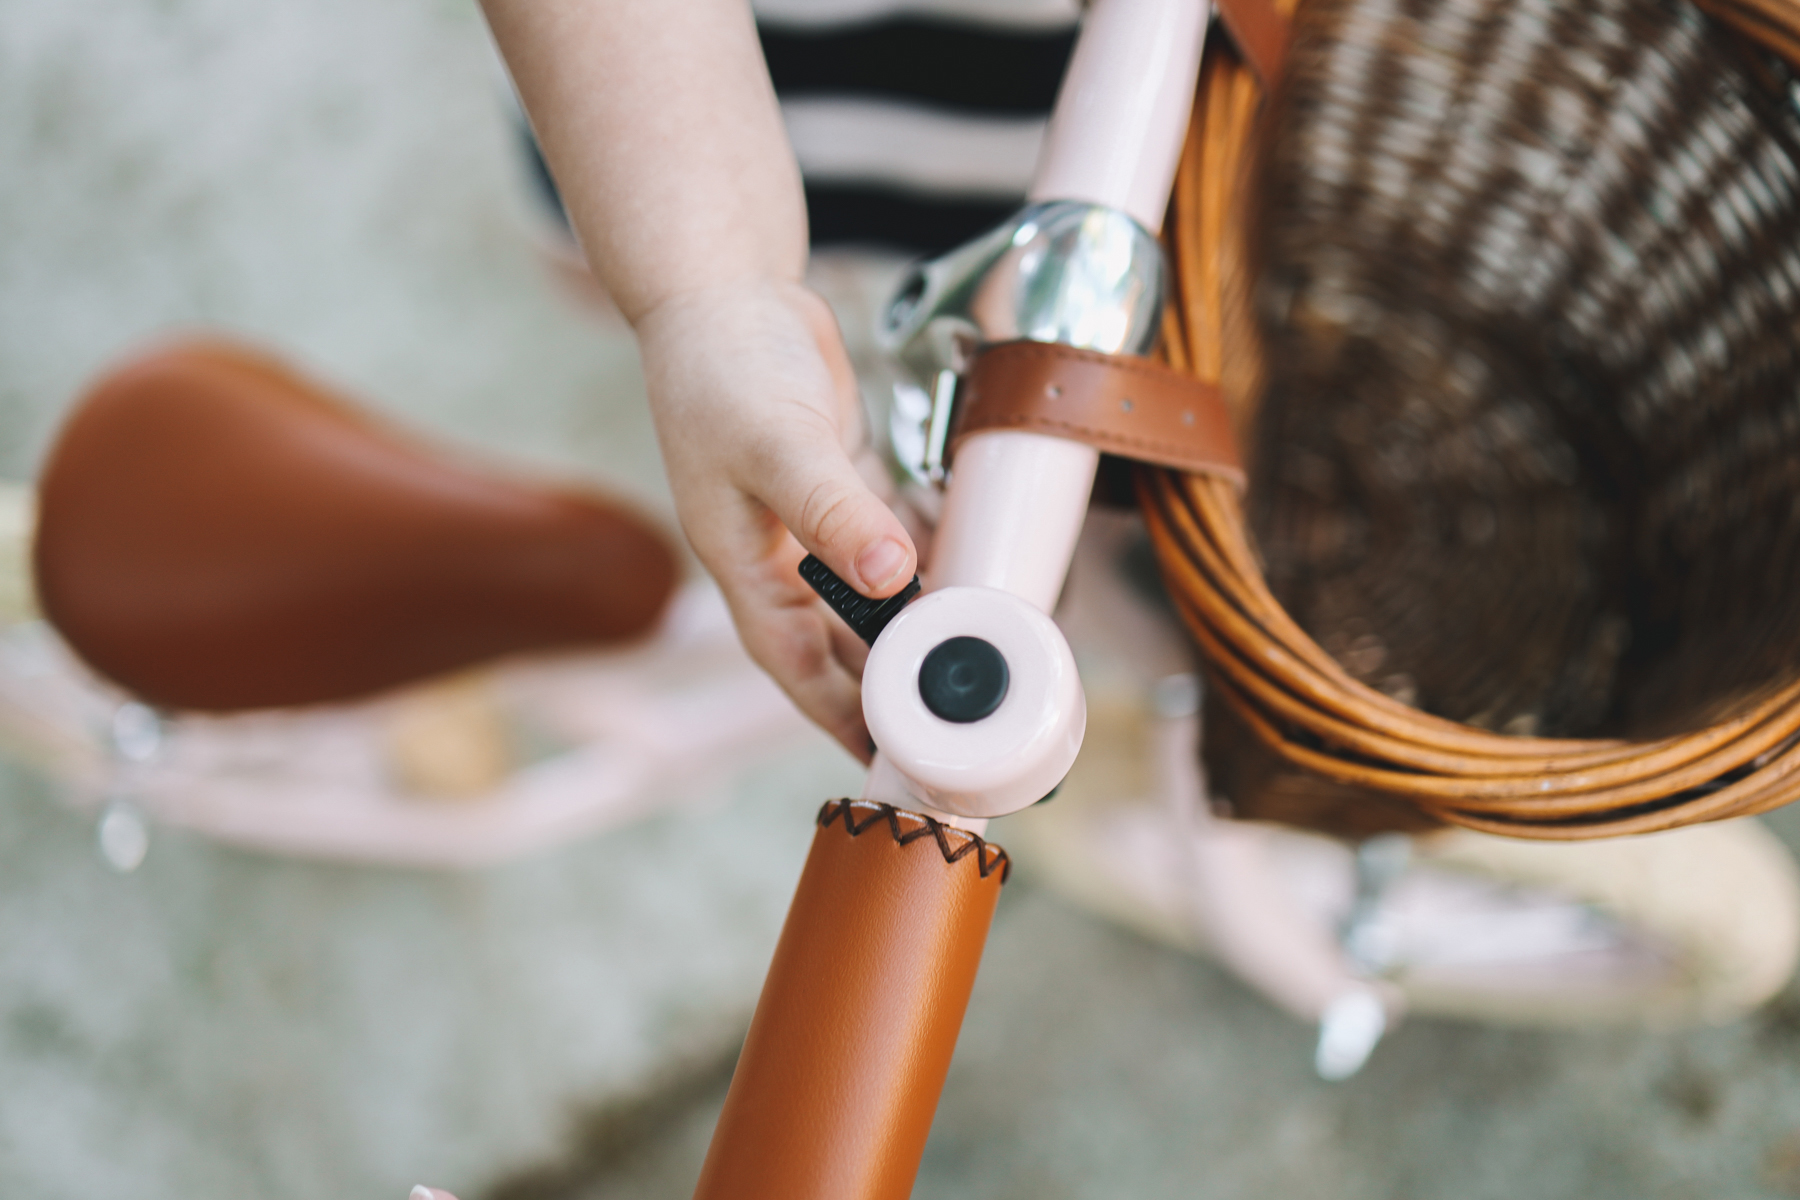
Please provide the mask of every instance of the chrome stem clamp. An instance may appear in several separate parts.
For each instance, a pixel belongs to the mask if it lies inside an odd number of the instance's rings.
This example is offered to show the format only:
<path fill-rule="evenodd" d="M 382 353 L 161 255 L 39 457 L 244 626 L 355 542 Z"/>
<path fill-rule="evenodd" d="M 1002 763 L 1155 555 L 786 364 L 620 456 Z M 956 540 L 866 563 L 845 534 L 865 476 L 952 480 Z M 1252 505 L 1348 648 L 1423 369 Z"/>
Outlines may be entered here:
<path fill-rule="evenodd" d="M 901 480 L 935 490 L 945 481 L 945 446 L 951 431 L 956 385 L 975 350 L 986 343 L 1023 339 L 1057 343 L 1106 353 L 1147 354 L 1159 332 L 1167 285 L 1165 255 L 1155 236 L 1124 211 L 1091 203 L 1059 200 L 1030 204 L 1004 224 L 942 257 L 922 262 L 909 271 L 880 317 L 877 342 L 893 362 L 895 379 L 887 432 L 894 467 Z"/>

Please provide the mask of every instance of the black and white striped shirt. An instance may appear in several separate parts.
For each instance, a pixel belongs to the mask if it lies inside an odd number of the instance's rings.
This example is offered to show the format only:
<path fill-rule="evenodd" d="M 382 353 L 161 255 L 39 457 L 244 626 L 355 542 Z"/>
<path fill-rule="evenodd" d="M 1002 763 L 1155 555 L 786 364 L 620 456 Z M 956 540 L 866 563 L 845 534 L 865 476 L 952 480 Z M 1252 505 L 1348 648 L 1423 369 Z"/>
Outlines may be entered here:
<path fill-rule="evenodd" d="M 999 223 L 1022 204 L 1052 103 L 1073 45 L 1080 0 L 754 0 L 761 43 L 803 176 L 813 245 L 862 245 L 928 255 L 951 248 Z M 562 215 L 553 184 L 534 143 L 530 155 L 548 202 Z"/>
<path fill-rule="evenodd" d="M 1076 0 L 756 0 L 760 39 L 803 176 L 814 245 L 867 244 L 929 254 L 954 246 L 997 224 L 1020 205 L 1030 179 L 1048 115 L 1072 47 L 1079 10 Z"/>

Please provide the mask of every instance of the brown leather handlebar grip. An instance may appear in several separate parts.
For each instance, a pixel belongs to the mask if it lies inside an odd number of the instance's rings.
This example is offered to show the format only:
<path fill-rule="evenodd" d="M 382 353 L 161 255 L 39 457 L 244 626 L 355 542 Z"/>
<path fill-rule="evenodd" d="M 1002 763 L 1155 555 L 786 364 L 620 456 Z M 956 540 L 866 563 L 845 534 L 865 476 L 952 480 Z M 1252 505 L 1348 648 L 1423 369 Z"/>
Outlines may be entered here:
<path fill-rule="evenodd" d="M 825 806 L 695 1192 L 696 1200 L 905 1200 L 910 1195 L 1009 861 L 1003 850 L 972 834 L 884 804 L 841 799 Z"/>

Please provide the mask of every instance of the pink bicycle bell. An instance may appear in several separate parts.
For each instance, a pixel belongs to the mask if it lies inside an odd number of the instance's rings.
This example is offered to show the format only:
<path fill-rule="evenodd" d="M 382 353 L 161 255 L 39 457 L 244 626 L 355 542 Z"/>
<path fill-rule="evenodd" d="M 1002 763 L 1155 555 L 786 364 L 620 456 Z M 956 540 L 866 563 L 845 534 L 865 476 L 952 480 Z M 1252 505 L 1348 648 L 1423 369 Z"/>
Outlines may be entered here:
<path fill-rule="evenodd" d="M 969 818 L 991 818 L 1019 811 L 1052 792 L 1074 763 L 1085 730 L 1086 702 L 1069 646 L 1055 623 L 1035 606 L 1008 592 L 986 587 L 948 587 L 924 596 L 899 612 L 876 640 L 863 673 L 863 709 L 874 742 L 919 798 L 938 811 Z"/>

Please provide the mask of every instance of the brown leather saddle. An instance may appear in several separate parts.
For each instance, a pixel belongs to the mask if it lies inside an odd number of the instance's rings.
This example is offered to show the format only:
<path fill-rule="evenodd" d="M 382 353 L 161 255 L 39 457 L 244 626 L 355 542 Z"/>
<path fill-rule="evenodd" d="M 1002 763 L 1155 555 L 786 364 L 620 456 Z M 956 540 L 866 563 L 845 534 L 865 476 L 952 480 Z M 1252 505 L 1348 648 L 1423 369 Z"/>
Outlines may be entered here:
<path fill-rule="evenodd" d="M 631 639 L 649 631 L 675 588 L 680 569 L 670 541 L 643 517 L 596 493 L 518 481 L 424 447 L 360 414 L 356 406 L 262 353 L 219 340 L 172 345 L 137 357 L 102 377 L 75 406 L 42 471 L 34 568 L 41 606 L 49 619 L 87 663 L 147 701 L 181 709 L 226 710 L 327 702 L 356 697 L 502 655 Z"/>

